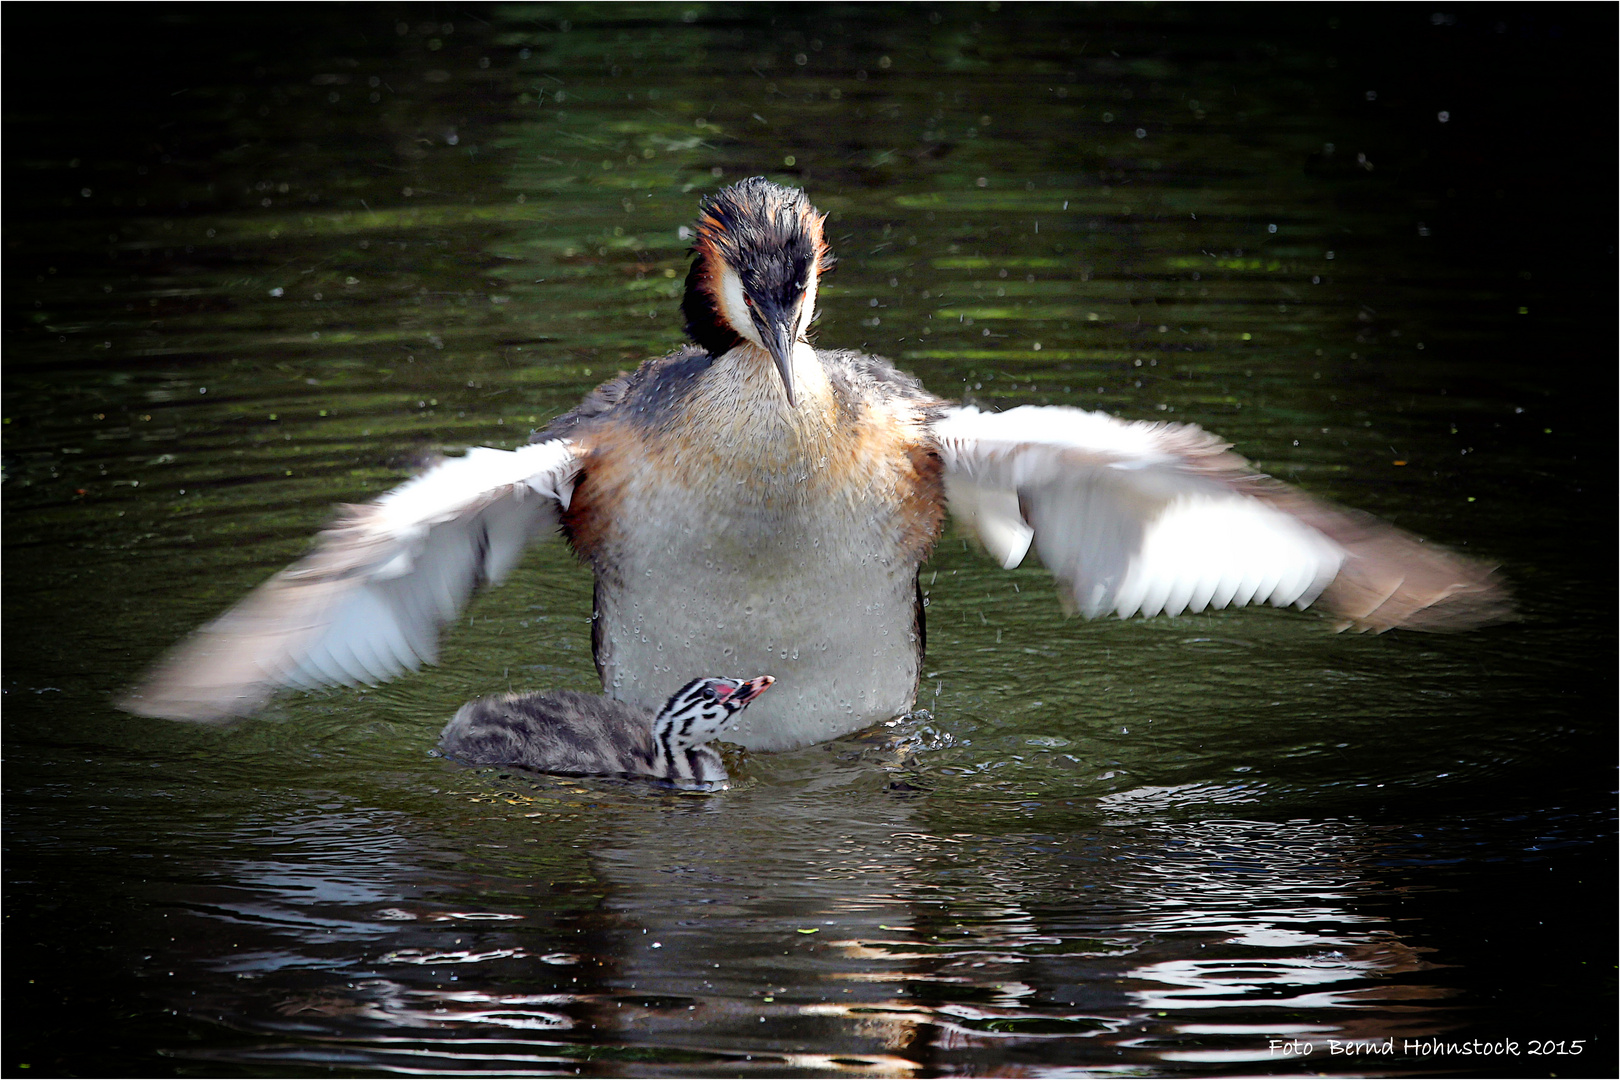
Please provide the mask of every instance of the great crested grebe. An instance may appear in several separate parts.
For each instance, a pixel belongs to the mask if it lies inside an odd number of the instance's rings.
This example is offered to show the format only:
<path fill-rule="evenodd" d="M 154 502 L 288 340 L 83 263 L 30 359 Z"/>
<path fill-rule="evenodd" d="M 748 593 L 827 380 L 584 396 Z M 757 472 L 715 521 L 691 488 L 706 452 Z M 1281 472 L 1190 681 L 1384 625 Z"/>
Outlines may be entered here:
<path fill-rule="evenodd" d="M 378 682 L 436 659 L 438 634 L 482 583 L 500 581 L 531 542 L 560 532 L 596 575 L 592 647 L 606 693 L 629 704 L 655 709 L 692 670 L 774 670 L 779 689 L 738 724 L 732 739 L 752 749 L 783 750 L 833 738 L 911 709 L 925 640 L 917 576 L 951 509 L 1008 569 L 1033 548 L 1057 580 L 1064 607 L 1088 617 L 1170 614 L 1252 603 L 1319 605 L 1358 629 L 1463 629 L 1505 616 L 1511 608 L 1490 567 L 1439 548 L 1372 517 L 1325 504 L 1256 472 L 1215 437 L 1192 425 L 1132 422 L 1074 408 L 1025 406 L 994 414 L 938 398 L 882 358 L 808 343 L 820 277 L 832 265 L 820 215 L 802 192 L 755 177 L 722 190 L 702 204 L 682 308 L 693 343 L 604 384 L 518 450 L 474 449 L 341 516 L 311 551 L 176 649 L 122 705 L 141 714 L 206 721 L 250 714 L 278 688 Z"/>
<path fill-rule="evenodd" d="M 696 678 L 677 690 L 655 716 L 650 710 L 603 696 L 570 691 L 497 695 L 464 705 L 441 733 L 439 748 L 446 756 L 474 765 L 515 765 L 541 772 L 581 775 L 627 775 L 659 779 L 684 788 L 712 789 L 729 781 L 719 754 L 707 744 L 721 735 L 739 713 L 775 682 L 769 675 L 744 681 L 713 677 Z"/>

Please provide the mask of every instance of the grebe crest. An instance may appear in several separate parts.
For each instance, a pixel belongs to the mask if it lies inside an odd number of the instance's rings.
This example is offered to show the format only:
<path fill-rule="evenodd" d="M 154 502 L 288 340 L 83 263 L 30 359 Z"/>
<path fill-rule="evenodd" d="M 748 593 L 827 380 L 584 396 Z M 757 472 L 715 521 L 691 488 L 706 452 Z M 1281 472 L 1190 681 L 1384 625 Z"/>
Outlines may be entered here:
<path fill-rule="evenodd" d="M 740 345 L 751 344 L 768 351 L 781 375 L 790 407 L 796 403 L 791 357 L 797 342 L 808 341 L 808 329 L 815 316 L 819 278 L 835 265 L 824 235 L 825 215 L 818 213 L 803 192 L 756 177 L 734 184 L 706 200 L 700 209 L 683 307 L 688 335 L 713 356 L 721 356 Z"/>

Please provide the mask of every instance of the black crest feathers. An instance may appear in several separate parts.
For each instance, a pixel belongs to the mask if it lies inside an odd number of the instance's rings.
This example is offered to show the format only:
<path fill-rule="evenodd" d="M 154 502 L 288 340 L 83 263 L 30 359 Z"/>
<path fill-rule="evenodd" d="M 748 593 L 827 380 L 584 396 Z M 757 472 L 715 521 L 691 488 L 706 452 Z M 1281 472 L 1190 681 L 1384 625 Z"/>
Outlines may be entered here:
<path fill-rule="evenodd" d="M 694 261 L 687 278 L 683 310 L 688 335 L 717 357 L 742 342 L 741 336 L 723 317 L 717 294 L 720 284 L 720 266 L 729 266 L 738 276 L 747 294 L 782 310 L 792 310 L 812 278 L 831 271 L 834 261 L 823 234 L 824 215 L 818 213 L 803 192 L 755 176 L 725 188 L 702 202 L 693 249 Z"/>

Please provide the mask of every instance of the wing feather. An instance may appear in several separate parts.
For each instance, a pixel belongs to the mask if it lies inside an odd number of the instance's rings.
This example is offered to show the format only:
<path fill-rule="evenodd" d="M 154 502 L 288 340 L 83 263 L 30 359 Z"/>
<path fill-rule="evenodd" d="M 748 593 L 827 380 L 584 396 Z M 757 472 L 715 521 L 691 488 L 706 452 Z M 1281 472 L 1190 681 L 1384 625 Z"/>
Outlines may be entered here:
<path fill-rule="evenodd" d="M 311 554 L 274 577 L 178 647 L 120 705 L 137 714 L 214 722 L 254 712 L 280 687 L 374 684 L 436 660 L 439 628 L 455 618 L 481 584 L 504 580 L 530 543 L 557 530 L 560 510 L 568 507 L 580 457 L 572 440 L 558 439 L 509 451 L 481 448 L 441 464 L 365 506 L 349 507 L 319 538 Z"/>
<path fill-rule="evenodd" d="M 943 409 L 931 427 L 945 466 L 947 499 L 1003 566 L 1015 567 L 1031 545 L 1058 581 L 1064 606 L 1088 617 L 1170 614 L 1258 602 L 1305 607 L 1318 600 L 1352 626 L 1379 631 L 1399 626 L 1423 629 L 1461 629 L 1512 616 L 1511 600 L 1490 566 L 1445 550 L 1365 514 L 1331 506 L 1255 471 L 1216 438 L 1191 425 L 1135 423 L 1073 408 L 1027 406 L 992 415 L 969 406 Z"/>

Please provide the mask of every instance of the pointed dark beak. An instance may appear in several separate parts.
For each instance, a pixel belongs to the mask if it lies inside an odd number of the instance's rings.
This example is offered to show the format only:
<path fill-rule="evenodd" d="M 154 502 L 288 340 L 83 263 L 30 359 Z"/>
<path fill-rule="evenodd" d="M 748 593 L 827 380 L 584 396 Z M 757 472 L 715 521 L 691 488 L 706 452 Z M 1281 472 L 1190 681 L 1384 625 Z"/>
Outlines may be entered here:
<path fill-rule="evenodd" d="M 756 315 L 755 324 L 767 349 L 771 356 L 782 380 L 790 409 L 796 405 L 796 398 L 792 375 L 792 359 L 796 337 L 795 328 L 798 321 L 796 312 L 770 310 Z"/>
<path fill-rule="evenodd" d="M 733 694 L 731 702 L 740 708 L 755 699 L 774 683 L 774 676 L 764 675 L 753 679 L 745 681 Z"/>

